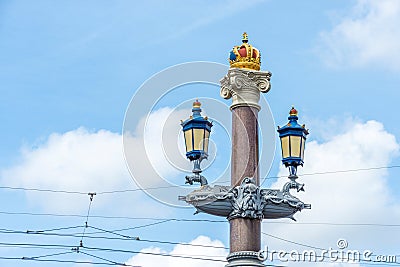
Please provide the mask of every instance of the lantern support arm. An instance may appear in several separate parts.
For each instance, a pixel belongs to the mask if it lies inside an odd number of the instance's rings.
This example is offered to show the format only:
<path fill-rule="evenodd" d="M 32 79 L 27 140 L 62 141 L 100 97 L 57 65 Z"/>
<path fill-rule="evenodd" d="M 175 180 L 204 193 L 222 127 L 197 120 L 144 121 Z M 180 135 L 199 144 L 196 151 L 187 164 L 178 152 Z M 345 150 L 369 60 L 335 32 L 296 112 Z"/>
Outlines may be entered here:
<path fill-rule="evenodd" d="M 186 181 L 185 183 L 188 184 L 193 185 L 193 182 L 196 182 L 201 184 L 201 186 L 207 185 L 208 183 L 207 179 L 199 173 L 201 173 L 202 172 L 200 164 L 203 159 L 207 157 L 203 156 L 201 156 L 199 159 L 193 160 L 194 167 L 192 171 L 193 173 L 194 174 L 189 176 L 189 175 L 185 177 Z"/>
<path fill-rule="evenodd" d="M 296 189 L 298 191 L 296 192 L 304 191 L 304 184 L 302 184 L 298 183 L 295 179 L 297 179 L 297 175 L 296 177 L 290 177 L 289 175 L 289 178 L 291 181 L 285 183 L 282 189 L 282 192 L 288 194 L 289 194 L 291 188 L 292 189 Z"/>
<path fill-rule="evenodd" d="M 185 177 L 186 181 L 185 183 L 188 184 L 193 185 L 194 182 L 200 183 L 201 186 L 208 185 L 208 182 L 206 178 L 198 173 L 197 174 L 191 175 L 189 177 L 189 175 Z"/>
<path fill-rule="evenodd" d="M 291 178 L 292 176 L 294 180 L 298 178 L 297 175 L 297 165 L 290 165 L 288 166 L 290 175 L 289 174 L 289 179 L 293 179 Z"/>

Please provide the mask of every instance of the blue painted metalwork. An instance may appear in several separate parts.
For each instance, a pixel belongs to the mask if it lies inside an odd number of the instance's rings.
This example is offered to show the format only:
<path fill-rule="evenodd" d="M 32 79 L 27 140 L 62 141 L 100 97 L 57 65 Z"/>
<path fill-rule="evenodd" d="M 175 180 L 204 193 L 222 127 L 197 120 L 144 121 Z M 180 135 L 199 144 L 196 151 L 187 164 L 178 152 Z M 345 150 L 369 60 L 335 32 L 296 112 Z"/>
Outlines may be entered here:
<path fill-rule="evenodd" d="M 201 129 L 205 131 L 211 132 L 212 123 L 208 119 L 201 116 L 201 107 L 200 109 L 201 104 L 197 100 L 193 104 L 192 113 L 193 113 L 191 117 L 185 121 L 181 123 L 183 132 L 188 131 L 186 130 Z M 199 150 L 191 149 L 193 150 L 187 151 L 186 156 L 189 160 L 193 161 L 202 158 L 208 158 L 208 152 L 207 154 L 208 149 L 204 147 L 205 143 L 203 141 L 203 149 Z M 188 141 L 192 143 L 191 147 L 194 148 L 195 145 L 194 135 L 192 131 L 191 137 L 192 135 L 192 140 L 185 140 L 186 147 L 188 145 Z"/>
<path fill-rule="evenodd" d="M 189 160 L 193 162 L 194 166 L 192 171 L 193 175 L 185 177 L 187 183 L 192 185 L 194 182 L 198 182 L 203 186 L 208 184 L 207 179 L 203 176 L 199 174 L 202 172 L 200 165 L 203 159 L 207 159 L 208 155 L 208 139 L 211 132 L 212 122 L 209 121 L 207 117 L 203 117 L 201 114 L 201 103 L 197 100 L 193 103 L 192 114 L 189 119 L 181 123 L 185 138 L 186 152 L 186 156 Z M 201 138 L 201 140 L 195 140 L 195 131 L 199 130 L 204 132 L 197 138 Z M 199 148 L 198 144 L 202 145 L 201 149 L 194 149 Z M 192 140 L 187 140 L 188 137 Z M 188 147 L 191 148 L 188 151 Z M 185 134 L 190 131 L 187 135 Z"/>
<path fill-rule="evenodd" d="M 282 163 L 287 167 L 289 167 L 291 177 L 292 176 L 296 176 L 297 166 L 303 166 L 304 160 L 304 153 L 306 138 L 308 134 L 308 130 L 305 127 L 305 125 L 301 125 L 297 122 L 298 120 L 298 112 L 293 106 L 290 111 L 288 119 L 290 121 L 282 127 L 278 127 L 279 136 L 281 141 L 281 145 L 283 145 L 282 141 L 284 137 L 288 137 L 287 140 L 289 147 L 289 155 L 284 156 L 284 149 L 282 146 Z M 299 155 L 291 155 L 291 151 L 299 151 Z M 301 139 L 295 144 L 292 143 L 295 137 Z M 294 144 L 295 145 L 301 146 L 294 149 Z"/>

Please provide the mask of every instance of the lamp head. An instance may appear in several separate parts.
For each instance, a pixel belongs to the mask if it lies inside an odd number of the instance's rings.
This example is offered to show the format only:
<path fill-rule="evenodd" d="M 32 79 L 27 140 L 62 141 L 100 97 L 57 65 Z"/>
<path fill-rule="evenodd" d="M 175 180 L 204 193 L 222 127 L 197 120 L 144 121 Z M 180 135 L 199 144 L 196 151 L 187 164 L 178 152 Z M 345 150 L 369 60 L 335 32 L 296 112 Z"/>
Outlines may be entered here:
<path fill-rule="evenodd" d="M 207 117 L 203 117 L 201 114 L 201 104 L 197 99 L 193 104 L 192 111 L 192 115 L 186 120 L 181 123 L 182 129 L 184 133 L 185 142 L 186 148 L 186 157 L 191 161 L 208 157 L 208 150 L 209 138 L 211 131 L 212 124 Z"/>
<path fill-rule="evenodd" d="M 305 127 L 305 125 L 300 125 L 298 122 L 298 112 L 293 106 L 289 113 L 288 123 L 282 127 L 278 127 L 278 131 L 281 143 L 282 155 L 282 163 L 287 167 L 296 168 L 300 165 L 303 166 L 304 160 L 304 154 L 306 138 L 308 134 L 308 131 Z"/>

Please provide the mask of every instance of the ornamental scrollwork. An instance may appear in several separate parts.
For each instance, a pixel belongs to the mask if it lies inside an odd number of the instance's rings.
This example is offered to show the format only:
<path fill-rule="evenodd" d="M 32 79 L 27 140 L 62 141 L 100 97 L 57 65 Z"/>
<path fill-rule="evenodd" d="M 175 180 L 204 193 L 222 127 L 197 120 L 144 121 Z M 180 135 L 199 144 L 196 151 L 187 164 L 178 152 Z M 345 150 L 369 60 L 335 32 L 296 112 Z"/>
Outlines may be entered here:
<path fill-rule="evenodd" d="M 233 98 L 233 102 L 231 107 L 239 105 L 246 105 L 254 106 L 259 108 L 258 102 L 260 92 L 265 93 L 269 91 L 271 87 L 270 82 L 271 72 L 266 72 L 247 70 L 234 68 L 229 70 L 227 75 L 220 81 L 221 85 L 220 95 L 225 99 Z"/>
<path fill-rule="evenodd" d="M 220 81 L 221 85 L 220 95 L 225 99 L 230 99 L 232 96 L 231 91 L 229 89 L 229 80 L 227 76 L 226 76 Z"/>

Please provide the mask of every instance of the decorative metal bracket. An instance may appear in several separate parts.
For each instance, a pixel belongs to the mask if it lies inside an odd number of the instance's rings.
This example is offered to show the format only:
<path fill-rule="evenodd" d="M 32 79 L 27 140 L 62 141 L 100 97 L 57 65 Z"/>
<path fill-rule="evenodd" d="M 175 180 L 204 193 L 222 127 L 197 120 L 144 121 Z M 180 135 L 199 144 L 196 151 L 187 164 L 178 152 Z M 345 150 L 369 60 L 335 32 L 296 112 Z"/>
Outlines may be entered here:
<path fill-rule="evenodd" d="M 199 159 L 193 160 L 194 167 L 192 171 L 193 173 L 194 174 L 189 176 L 189 175 L 185 177 L 186 181 L 184 182 L 187 184 L 193 185 L 194 182 L 200 183 L 202 187 L 203 186 L 208 184 L 208 183 L 207 179 L 199 173 L 203 172 L 202 171 L 200 166 L 201 162 L 205 157 L 200 157 Z"/>
<path fill-rule="evenodd" d="M 208 183 L 207 179 L 203 176 L 197 173 L 197 174 L 185 176 L 186 181 L 184 182 L 187 184 L 193 185 L 193 182 L 197 182 L 201 184 L 201 186 L 208 185 Z"/>
<path fill-rule="evenodd" d="M 288 177 L 291 181 L 284 184 L 282 191 L 285 194 L 290 194 L 290 189 L 297 189 L 297 192 L 304 191 L 304 184 L 301 184 L 296 181 L 296 180 L 298 177 L 296 176 L 292 176 L 292 175 Z"/>
<path fill-rule="evenodd" d="M 288 177 L 292 180 L 286 183 L 281 190 L 277 189 L 262 189 L 255 183 L 255 179 L 246 177 L 239 186 L 232 188 L 230 186 L 214 185 L 215 186 L 205 185 L 197 189 L 185 196 L 181 196 L 178 198 L 192 205 L 197 209 L 196 213 L 203 212 L 214 215 L 226 217 L 229 220 L 237 218 L 245 218 L 262 220 L 263 219 L 289 218 L 294 220 L 293 215 L 297 212 L 303 209 L 310 209 L 312 205 L 303 203 L 300 199 L 290 194 L 290 189 L 297 189 L 297 191 L 304 191 L 304 184 L 297 183 L 294 177 Z M 188 183 L 197 181 L 201 183 L 201 175 L 198 176 L 194 175 L 187 178 Z"/>

